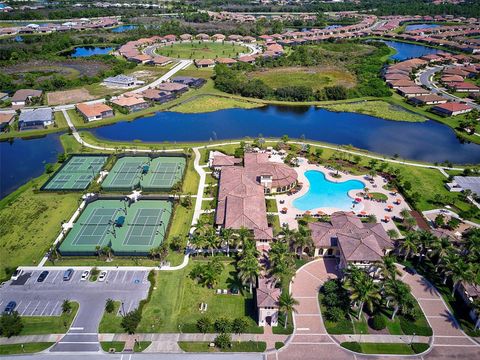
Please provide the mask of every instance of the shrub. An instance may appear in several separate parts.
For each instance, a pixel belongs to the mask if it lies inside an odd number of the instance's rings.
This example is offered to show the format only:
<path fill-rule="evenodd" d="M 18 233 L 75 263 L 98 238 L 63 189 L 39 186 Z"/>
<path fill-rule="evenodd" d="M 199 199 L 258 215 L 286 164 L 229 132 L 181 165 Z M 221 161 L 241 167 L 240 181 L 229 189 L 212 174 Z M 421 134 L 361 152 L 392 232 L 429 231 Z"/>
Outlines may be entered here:
<path fill-rule="evenodd" d="M 360 353 L 362 352 L 361 345 L 357 342 L 344 342 L 340 344 L 343 347 L 349 350 Z"/>
<path fill-rule="evenodd" d="M 62 304 L 62 313 L 69 313 L 71 311 L 72 307 L 71 302 L 69 300 L 65 299 Z"/>
<path fill-rule="evenodd" d="M 0 334 L 5 337 L 9 337 L 19 335 L 22 329 L 23 329 L 23 325 L 22 320 L 17 311 L 15 311 L 10 314 L 3 313 L 0 318 Z"/>
<path fill-rule="evenodd" d="M 326 295 L 325 295 L 323 299 L 323 303 L 328 307 L 333 307 L 338 306 L 339 302 L 338 294 L 330 293 Z"/>
<path fill-rule="evenodd" d="M 275 349 L 278 350 L 284 346 L 284 343 L 282 342 L 275 342 Z"/>
<path fill-rule="evenodd" d="M 327 280 L 329 281 L 325 282 L 322 288 L 324 294 L 326 294 L 326 295 L 331 293 L 335 294 L 338 290 L 338 283 L 334 280 Z"/>
<path fill-rule="evenodd" d="M 345 314 L 343 310 L 341 308 L 337 307 L 333 307 L 326 310 L 325 315 L 326 319 L 333 322 L 337 322 L 345 318 Z"/>
<path fill-rule="evenodd" d="M 232 323 L 231 326 L 232 331 L 237 334 L 239 334 L 244 333 L 247 329 L 248 323 L 246 319 L 244 318 L 235 318 Z"/>
<path fill-rule="evenodd" d="M 425 343 L 412 343 L 411 346 L 412 350 L 416 353 L 414 354 L 419 354 L 424 352 L 429 348 L 429 344 Z"/>
<path fill-rule="evenodd" d="M 111 313 L 113 312 L 115 308 L 115 304 L 113 300 L 109 298 L 109 299 L 106 300 L 105 309 L 105 310 L 107 313 Z"/>
<path fill-rule="evenodd" d="M 387 324 L 386 321 L 385 317 L 382 315 L 376 314 L 378 315 L 374 315 L 371 319 L 370 317 L 369 322 L 370 327 L 374 329 L 375 330 L 381 330 L 385 329 Z"/>
<path fill-rule="evenodd" d="M 226 333 L 230 331 L 231 329 L 231 323 L 229 319 L 224 317 L 221 317 L 216 320 L 214 324 L 215 331 L 219 332 L 220 333 Z"/>
<path fill-rule="evenodd" d="M 205 334 L 206 333 L 211 329 L 212 324 L 210 318 L 204 316 L 204 317 L 201 318 L 197 320 L 196 325 L 197 329 L 201 332 Z"/>
<path fill-rule="evenodd" d="M 232 342 L 230 334 L 222 333 L 215 338 L 214 342 L 216 347 L 223 349 L 225 349 L 231 346 L 231 342 Z"/>

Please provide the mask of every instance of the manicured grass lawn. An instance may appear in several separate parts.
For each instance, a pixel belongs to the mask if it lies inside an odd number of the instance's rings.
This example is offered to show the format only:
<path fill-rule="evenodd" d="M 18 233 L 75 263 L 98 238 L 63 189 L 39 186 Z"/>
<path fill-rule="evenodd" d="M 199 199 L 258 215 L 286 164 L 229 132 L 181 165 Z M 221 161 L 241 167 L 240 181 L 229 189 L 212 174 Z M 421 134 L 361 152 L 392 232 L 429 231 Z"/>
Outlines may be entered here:
<path fill-rule="evenodd" d="M 187 235 L 188 235 L 193 216 L 195 200 L 196 199 L 192 198 L 193 203 L 190 209 L 184 207 L 179 204 L 175 208 L 175 212 L 170 226 L 168 235 L 167 239 L 167 243 L 171 241 L 176 236 L 180 236 L 184 241 L 184 245 L 186 245 Z M 166 260 L 170 262 L 172 266 L 179 265 L 183 260 L 184 254 L 172 251 L 171 250 Z"/>
<path fill-rule="evenodd" d="M 69 219 L 77 207 L 80 195 L 73 193 L 67 194 L 45 193 L 35 193 L 35 189 L 40 188 L 47 179 L 48 175 L 42 175 L 18 189 L 0 201 L 0 224 L 4 224 L 0 228 L 0 251 L 2 258 L 0 265 L 0 279 L 7 279 L 18 265 L 37 265 L 43 256 L 50 247 L 61 229 L 61 222 Z"/>
<path fill-rule="evenodd" d="M 375 192 L 371 192 L 369 194 L 373 196 L 371 197 L 375 200 L 377 200 L 386 201 L 388 199 L 387 195 L 386 195 L 382 193 Z"/>
<path fill-rule="evenodd" d="M 134 348 L 134 352 L 142 352 L 146 349 L 151 345 L 151 341 L 142 341 L 135 343 Z"/>
<path fill-rule="evenodd" d="M 248 53 L 249 49 L 244 46 L 235 45 L 230 43 L 216 43 L 208 42 L 194 41 L 190 43 L 179 43 L 157 48 L 156 52 L 160 55 L 176 58 L 187 59 L 214 59 L 218 57 L 236 57 L 241 53 Z"/>
<path fill-rule="evenodd" d="M 411 346 L 406 344 L 400 343 L 357 343 L 345 342 L 340 344 L 343 347 L 355 351 L 367 354 L 390 354 L 411 355 L 415 354 Z"/>
<path fill-rule="evenodd" d="M 22 322 L 24 326 L 20 334 L 21 335 L 53 334 L 57 334 L 66 333 L 70 326 L 78 310 L 79 304 L 72 301 L 72 309 L 70 313 L 66 314 L 62 314 L 59 316 L 28 316 L 22 317 Z"/>
<path fill-rule="evenodd" d="M 249 77 L 253 79 L 259 79 L 274 89 L 290 86 L 306 86 L 311 88 L 315 91 L 328 86 L 340 85 L 349 88 L 356 86 L 356 77 L 351 73 L 344 69 L 333 66 L 321 67 L 285 67 L 268 69 L 249 73 Z"/>
<path fill-rule="evenodd" d="M 39 352 L 45 350 L 54 344 L 50 342 L 40 342 L 36 343 L 25 343 L 22 350 L 21 344 L 0 345 L 0 355 L 10 355 L 28 353 L 34 353 Z"/>
<path fill-rule="evenodd" d="M 192 154 L 192 157 L 188 159 L 188 162 L 183 184 L 182 189 L 183 194 L 196 194 L 198 189 L 198 186 L 200 178 L 198 174 L 194 168 L 194 157 Z"/>
<path fill-rule="evenodd" d="M 183 351 L 188 352 L 264 352 L 266 349 L 266 342 L 256 342 L 252 341 L 240 342 L 233 341 L 231 347 L 226 349 L 221 349 L 214 347 L 209 346 L 210 342 L 189 342 L 179 341 L 178 344 Z"/>
<path fill-rule="evenodd" d="M 56 111 L 58 112 L 54 112 L 54 117 L 56 126 L 59 128 L 67 128 L 68 126 L 68 125 L 64 116 L 62 112 L 60 111 Z"/>
<path fill-rule="evenodd" d="M 278 212 L 278 210 L 277 203 L 275 199 L 266 199 L 267 211 L 268 212 Z"/>
<path fill-rule="evenodd" d="M 263 106 L 262 105 L 246 101 L 224 97 L 206 95 L 198 97 L 190 101 L 185 102 L 170 109 L 170 111 L 182 113 L 203 113 L 216 111 L 226 109 L 236 108 L 249 109 Z"/>
<path fill-rule="evenodd" d="M 362 316 L 363 317 L 359 320 L 355 319 L 353 322 L 354 332 L 356 334 L 367 334 L 369 333 L 368 329 L 369 329 L 366 319 Z"/>
<path fill-rule="evenodd" d="M 110 342 L 102 342 L 100 343 L 103 351 L 107 352 L 112 348 L 116 349 L 115 350 L 115 352 L 122 352 L 124 348 L 125 344 L 125 342 L 117 341 L 114 341 Z"/>
<path fill-rule="evenodd" d="M 101 320 L 99 326 L 99 333 L 114 333 L 123 332 L 121 325 L 122 316 L 118 316 L 118 313 L 121 303 L 120 301 L 115 301 L 115 305 L 114 310 L 110 313 L 104 312 Z M 123 345 L 122 348 L 123 351 Z"/>
<path fill-rule="evenodd" d="M 393 105 L 383 101 L 362 101 L 358 102 L 354 102 L 337 104 L 322 105 L 318 106 L 332 111 L 343 112 L 352 112 L 365 114 L 389 120 L 401 121 L 416 122 L 426 121 L 426 118 L 415 113 L 407 111 L 401 107 Z"/>

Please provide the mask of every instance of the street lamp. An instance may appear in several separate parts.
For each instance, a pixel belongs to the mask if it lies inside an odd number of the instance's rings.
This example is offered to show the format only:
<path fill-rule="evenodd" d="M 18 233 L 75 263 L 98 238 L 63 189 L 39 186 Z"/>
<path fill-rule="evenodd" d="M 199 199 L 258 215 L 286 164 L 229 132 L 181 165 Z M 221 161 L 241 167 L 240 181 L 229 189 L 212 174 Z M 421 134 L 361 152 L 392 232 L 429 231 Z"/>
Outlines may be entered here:
<path fill-rule="evenodd" d="M 122 311 L 122 315 L 124 318 L 125 315 L 124 304 L 123 300 L 121 303 Z"/>

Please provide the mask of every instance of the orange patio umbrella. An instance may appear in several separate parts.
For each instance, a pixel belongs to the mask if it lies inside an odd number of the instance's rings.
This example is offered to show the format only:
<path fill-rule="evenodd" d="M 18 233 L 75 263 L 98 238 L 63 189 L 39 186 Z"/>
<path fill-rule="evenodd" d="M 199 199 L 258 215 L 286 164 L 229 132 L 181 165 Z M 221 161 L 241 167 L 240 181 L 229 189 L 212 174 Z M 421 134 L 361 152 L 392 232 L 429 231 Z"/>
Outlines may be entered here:
<path fill-rule="evenodd" d="M 319 210 L 318 212 L 317 210 L 317 214 L 321 216 L 327 215 L 324 213 L 325 212 Z"/>
<path fill-rule="evenodd" d="M 387 205 L 388 210 L 389 209 L 393 209 L 393 205 Z"/>
<path fill-rule="evenodd" d="M 390 221 L 390 217 L 389 216 L 385 216 L 385 218 L 384 216 L 385 222 L 389 222 Z"/>
<path fill-rule="evenodd" d="M 311 215 L 311 211 L 307 210 L 305 213 L 305 215 Z"/>
<path fill-rule="evenodd" d="M 359 213 L 363 216 L 367 214 L 367 212 L 366 211 L 362 211 Z"/>
<path fill-rule="evenodd" d="M 284 207 L 283 209 L 282 207 L 282 212 L 286 213 L 288 210 L 288 208 Z"/>
<path fill-rule="evenodd" d="M 397 198 L 396 200 L 397 204 L 400 204 L 402 200 L 403 199 Z"/>

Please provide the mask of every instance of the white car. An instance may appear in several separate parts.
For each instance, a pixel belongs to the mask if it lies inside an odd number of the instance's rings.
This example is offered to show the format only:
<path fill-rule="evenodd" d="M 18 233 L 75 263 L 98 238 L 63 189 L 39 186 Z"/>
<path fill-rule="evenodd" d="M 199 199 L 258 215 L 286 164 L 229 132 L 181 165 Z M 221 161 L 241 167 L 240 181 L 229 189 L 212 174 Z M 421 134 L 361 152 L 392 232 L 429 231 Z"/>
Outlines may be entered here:
<path fill-rule="evenodd" d="M 82 273 L 81 277 L 81 281 L 83 281 L 87 280 L 90 274 L 90 271 L 86 270 Z"/>
<path fill-rule="evenodd" d="M 18 269 L 12 274 L 11 279 L 12 280 L 14 280 L 12 281 L 18 280 L 19 277 L 23 274 L 23 270 L 19 269 Z"/>
<path fill-rule="evenodd" d="M 105 271 L 101 271 L 97 280 L 100 282 L 101 282 L 105 281 L 108 272 L 104 270 Z"/>

